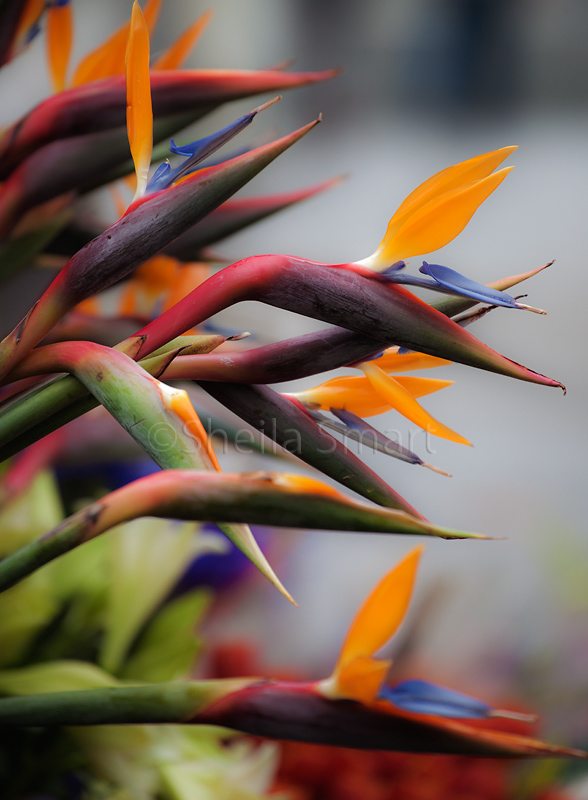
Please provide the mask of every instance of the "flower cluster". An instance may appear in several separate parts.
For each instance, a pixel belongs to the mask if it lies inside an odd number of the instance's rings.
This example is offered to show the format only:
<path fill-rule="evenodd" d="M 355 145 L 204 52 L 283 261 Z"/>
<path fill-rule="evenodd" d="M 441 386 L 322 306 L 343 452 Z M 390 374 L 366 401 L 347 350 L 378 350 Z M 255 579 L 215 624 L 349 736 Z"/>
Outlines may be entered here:
<path fill-rule="evenodd" d="M 257 541 L 250 525 L 324 529 L 459 539 L 484 537 L 431 523 L 338 438 L 343 435 L 403 461 L 441 471 L 364 420 L 393 409 L 430 434 L 464 445 L 468 440 L 432 416 L 418 400 L 453 383 L 403 373 L 458 363 L 544 386 L 563 385 L 492 350 L 465 329 L 495 307 L 541 312 L 506 292 L 543 268 L 482 285 L 448 267 L 423 261 L 418 277 L 405 271 L 406 259 L 434 252 L 453 240 L 513 167 L 499 168 L 515 147 L 502 148 L 448 167 L 424 182 L 401 203 L 375 253 L 361 260 L 331 264 L 283 254 L 256 255 L 217 269 L 208 248 L 239 229 L 332 186 L 335 181 L 267 197 L 233 199 L 236 192 L 313 128 L 319 119 L 262 146 L 247 146 L 225 158 L 217 151 L 247 130 L 276 98 L 257 106 L 217 132 L 183 145 L 183 129 L 229 101 L 307 85 L 333 77 L 336 72 L 181 70 L 181 64 L 211 18 L 205 13 L 155 62 L 148 49 L 162 0 L 134 1 L 129 21 L 70 71 L 73 18 L 69 0 L 19 0 L 0 7 L 0 64 L 17 57 L 43 26 L 54 93 L 2 132 L 0 140 L 0 280 L 32 264 L 48 262 L 60 268 L 48 288 L 0 343 L 0 454 L 6 465 L 0 476 L 0 516 L 5 530 L 0 551 L 0 751 L 0 779 L 12 796 L 173 798 L 262 796 L 270 787 L 277 757 L 274 745 L 256 747 L 228 732 L 359 749 L 495 757 L 584 757 L 585 753 L 496 727 L 495 721 L 521 715 L 425 680 L 388 681 L 391 663 L 376 654 L 398 630 L 408 608 L 423 547 L 415 548 L 379 582 L 352 623 L 331 676 L 319 680 L 293 681 L 240 677 L 189 680 L 201 644 L 192 632 L 209 596 L 191 584 L 186 570 L 193 557 L 219 550 L 219 538 L 194 533 L 193 522 L 214 522 L 227 539 L 289 600 L 294 601 Z M 315 471 L 311 474 L 259 471 L 224 473 L 198 412 L 205 396 L 211 396 L 255 431 L 272 441 L 280 458 L 289 450 Z M 83 449 L 91 461 L 91 437 L 118 444 L 124 429 L 127 444 L 152 461 L 146 475 L 126 477 L 72 498 L 64 513 L 47 469 Z M 245 349 L 237 343 L 249 334 L 212 328 L 209 317 L 243 300 L 256 301 L 330 323 L 328 330 Z M 80 216 L 80 197 L 108 185 L 119 216 L 109 227 Z M 270 385 L 343 367 L 359 371 L 295 393 L 278 393 Z M 407 285 L 443 294 L 437 302 L 421 300 Z M 227 417 L 217 420 L 228 440 L 236 438 Z M 38 770 L 25 766 L 38 751 Z"/>

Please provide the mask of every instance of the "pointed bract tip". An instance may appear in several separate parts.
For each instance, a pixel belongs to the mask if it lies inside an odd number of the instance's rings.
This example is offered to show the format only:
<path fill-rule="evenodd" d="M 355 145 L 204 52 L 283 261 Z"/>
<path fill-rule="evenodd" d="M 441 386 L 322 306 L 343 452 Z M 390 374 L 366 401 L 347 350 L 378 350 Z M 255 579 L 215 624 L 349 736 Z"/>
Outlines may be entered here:
<path fill-rule="evenodd" d="M 500 709 L 492 709 L 489 715 L 491 717 L 510 719 L 530 723 L 535 723 L 538 719 L 538 715 L 530 713 L 524 713 Z"/>
<path fill-rule="evenodd" d="M 427 462 L 423 462 L 419 465 L 427 468 L 432 471 L 438 474 L 448 477 L 452 477 L 452 474 L 434 466 Z"/>
<path fill-rule="evenodd" d="M 543 315 L 547 315 L 547 312 L 545 310 L 527 305 L 528 304 L 517 303 L 517 307 L 521 308 L 522 309 L 530 311 L 537 314 Z"/>
<path fill-rule="evenodd" d="M 280 101 L 282 99 L 282 95 L 278 95 L 265 103 L 257 107 L 252 110 L 251 114 L 256 114 L 266 109 Z"/>
<path fill-rule="evenodd" d="M 265 563 L 266 569 L 262 570 L 259 564 L 255 564 L 265 577 L 267 577 L 274 586 L 291 604 L 297 608 L 299 608 L 299 604 L 295 600 L 291 594 L 287 590 L 266 561 Z"/>
<path fill-rule="evenodd" d="M 227 337 L 227 341 L 238 341 L 247 338 L 252 335 L 251 334 L 251 333 L 247 331 L 240 333 Z"/>

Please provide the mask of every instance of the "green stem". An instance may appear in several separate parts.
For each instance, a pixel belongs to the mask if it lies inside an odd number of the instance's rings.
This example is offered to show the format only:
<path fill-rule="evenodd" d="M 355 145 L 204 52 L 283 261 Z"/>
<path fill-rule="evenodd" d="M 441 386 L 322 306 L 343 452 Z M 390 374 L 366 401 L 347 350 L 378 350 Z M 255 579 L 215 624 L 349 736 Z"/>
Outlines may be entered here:
<path fill-rule="evenodd" d="M 180 723 L 207 706 L 218 696 L 222 696 L 233 688 L 240 688 L 245 681 L 226 680 L 222 681 L 159 684 L 143 686 L 108 688 L 83 691 L 59 692 L 7 698 L 0 700 L 0 727 L 12 727 L 81 725 L 169 723 Z"/>
<path fill-rule="evenodd" d="M 0 592 L 12 587 L 21 580 L 51 561 L 76 547 L 84 542 L 88 526 L 98 515 L 101 507 L 100 503 L 96 503 L 73 515 L 47 534 L 40 538 L 29 543 L 0 561 Z"/>
<path fill-rule="evenodd" d="M 303 528 L 317 527 L 332 530 L 432 536 L 453 539 L 486 537 L 439 527 L 401 511 L 373 506 L 351 500 L 318 482 L 308 482 L 286 474 L 263 473 L 254 475 L 245 475 L 170 469 L 138 480 L 126 485 L 73 515 L 51 531 L 0 561 L 0 591 L 7 589 L 49 561 L 126 521 L 143 516 L 151 516 L 196 521 L 223 520 L 222 530 L 229 535 L 234 532 L 233 541 L 270 580 L 276 580 L 251 536 L 245 534 L 244 523 Z"/>

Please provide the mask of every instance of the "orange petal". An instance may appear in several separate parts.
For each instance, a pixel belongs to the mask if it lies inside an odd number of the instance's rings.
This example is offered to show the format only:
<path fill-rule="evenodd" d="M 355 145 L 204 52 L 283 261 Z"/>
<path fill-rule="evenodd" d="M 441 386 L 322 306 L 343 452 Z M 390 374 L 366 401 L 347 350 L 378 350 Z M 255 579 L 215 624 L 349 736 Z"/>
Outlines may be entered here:
<path fill-rule="evenodd" d="M 277 473 L 272 476 L 273 484 L 298 492 L 310 493 L 345 500 L 344 496 L 339 492 L 330 486 L 318 480 L 304 476 L 294 474 L 282 473 Z"/>
<path fill-rule="evenodd" d="M 294 397 L 309 408 L 328 410 L 333 407 L 347 410 L 361 417 L 369 417 L 387 412 L 394 406 L 381 395 L 373 386 L 367 377 L 359 376 L 347 376 L 333 379 L 311 389 L 295 393 Z M 452 385 L 453 381 L 420 378 L 411 376 L 397 377 L 397 382 L 414 397 L 421 397 Z"/>
<path fill-rule="evenodd" d="M 466 439 L 438 421 L 429 414 L 399 382 L 387 374 L 373 362 L 364 362 L 360 367 L 378 393 L 389 402 L 391 406 L 408 419 L 432 434 L 462 444 L 470 444 Z"/>
<path fill-rule="evenodd" d="M 125 57 L 130 27 L 130 20 L 124 24 L 102 44 L 82 59 L 74 73 L 71 86 L 76 86 L 115 75 L 124 74 L 125 70 Z M 144 16 L 149 32 L 152 33 L 159 14 L 162 0 L 150 0 L 145 4 Z"/>
<path fill-rule="evenodd" d="M 185 391 L 181 390 L 176 390 L 166 404 L 168 408 L 172 413 L 176 414 L 183 424 L 186 431 L 200 443 L 201 447 L 209 462 L 209 469 L 213 469 L 220 472 L 221 470 L 217 457 L 211 445 L 207 434 Z"/>
<path fill-rule="evenodd" d="M 133 201 L 144 194 L 147 183 L 153 143 L 152 131 L 153 124 L 149 69 L 149 35 L 143 14 L 137 0 L 134 0 L 126 56 L 127 114 L 127 127 L 129 143 L 137 177 L 137 187 Z"/>
<path fill-rule="evenodd" d="M 72 16 L 71 5 L 68 3 L 64 5 L 50 5 L 46 12 L 46 40 L 49 71 L 54 92 L 60 92 L 65 89 L 67 72 L 72 46 Z"/>
<path fill-rule="evenodd" d="M 87 298 L 81 302 L 75 307 L 75 311 L 85 315 L 99 317 L 102 313 L 99 302 L 96 296 Z"/>
<path fill-rule="evenodd" d="M 169 292 L 162 306 L 162 312 L 166 311 L 185 297 L 207 279 L 210 275 L 210 264 L 194 262 L 182 264 L 173 283 L 169 288 Z"/>
<path fill-rule="evenodd" d="M 385 350 L 383 355 L 374 362 L 385 371 L 394 373 L 412 370 L 425 369 L 449 365 L 453 362 L 444 359 L 421 353 L 415 352 L 411 352 L 399 354 L 399 347 L 392 347 Z"/>
<path fill-rule="evenodd" d="M 358 263 L 375 268 L 389 266 L 397 260 L 432 252 L 445 245 L 461 232 L 477 208 L 499 184 L 511 168 L 490 174 L 517 147 L 511 146 L 479 156 L 446 169 L 428 179 L 406 198 L 390 220 L 384 237 L 374 254 Z M 413 240 L 423 232 L 412 231 L 411 222 L 422 219 L 422 214 L 428 206 L 430 214 L 425 214 L 427 224 L 431 224 L 439 212 L 437 204 L 444 198 L 449 202 L 443 212 L 449 216 L 440 223 L 441 229 L 445 224 L 449 226 L 444 236 L 437 230 L 436 235 L 422 240 L 422 244 Z M 468 189 L 463 196 L 460 191 Z M 497 181 L 494 176 L 501 176 Z"/>
<path fill-rule="evenodd" d="M 332 681 L 327 681 L 324 693 L 332 697 L 351 699 L 370 705 L 376 698 L 390 668 L 391 661 L 363 657 L 359 657 L 344 666 Z"/>
<path fill-rule="evenodd" d="M 31 30 L 39 20 L 45 9 L 46 0 L 27 0 L 26 4 L 21 14 L 13 39 L 11 51 L 11 57 L 17 55 L 26 45 Z"/>
<path fill-rule="evenodd" d="M 137 268 L 130 280 L 128 280 L 121 294 L 118 306 L 118 312 L 123 316 L 130 316 L 134 314 L 141 314 L 148 315 L 153 313 L 155 305 L 170 288 L 174 287 L 181 270 L 180 262 L 176 258 L 160 254 L 149 259 Z"/>
<path fill-rule="evenodd" d="M 213 14 L 212 10 L 208 10 L 181 34 L 178 38 L 154 63 L 152 69 L 155 70 L 171 70 L 179 68 L 183 63 L 207 26 Z"/>
<path fill-rule="evenodd" d="M 509 146 L 467 160 L 447 168 L 435 174 L 417 187 L 401 204 L 390 221 L 388 235 L 391 226 L 394 234 L 404 223 L 409 215 L 413 214 L 426 203 L 440 195 L 464 185 L 484 178 L 491 174 L 510 154 L 516 150 L 518 146 Z"/>
<path fill-rule="evenodd" d="M 363 604 L 352 623 L 340 653 L 334 674 L 336 676 L 357 659 L 370 659 L 395 633 L 405 617 L 411 597 L 416 576 L 417 567 L 424 548 L 422 544 L 409 552 L 376 586 Z"/>

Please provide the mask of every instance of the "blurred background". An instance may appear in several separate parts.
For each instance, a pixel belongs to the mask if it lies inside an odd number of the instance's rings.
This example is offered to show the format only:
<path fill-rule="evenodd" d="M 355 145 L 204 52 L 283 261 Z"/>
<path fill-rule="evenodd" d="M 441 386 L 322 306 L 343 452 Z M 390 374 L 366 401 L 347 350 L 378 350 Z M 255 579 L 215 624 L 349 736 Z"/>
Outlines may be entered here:
<path fill-rule="evenodd" d="M 256 120 L 252 136 L 264 137 L 296 128 L 323 113 L 323 123 L 245 190 L 254 195 L 308 186 L 340 174 L 347 179 L 328 192 L 224 242 L 220 249 L 227 262 L 260 252 L 285 252 L 334 263 L 362 258 L 374 251 L 396 206 L 422 181 L 448 165 L 506 145 L 520 145 L 509 161 L 517 168 L 481 208 L 458 239 L 430 258 L 483 283 L 557 261 L 525 286 L 531 304 L 548 310 L 547 317 L 500 309 L 475 325 L 474 334 L 508 357 L 565 383 L 569 394 L 452 365 L 434 376 L 455 379 L 455 386 L 426 400 L 428 411 L 475 443 L 473 449 L 433 439 L 413 431 L 415 449 L 423 458 L 454 474 L 450 479 L 363 451 L 362 457 L 425 515 L 440 525 L 487 534 L 497 542 L 428 542 L 413 610 L 399 642 L 427 677 L 492 698 L 511 691 L 545 716 L 550 736 L 587 738 L 588 566 L 585 409 L 588 389 L 583 344 L 587 334 L 585 240 L 588 104 L 586 100 L 588 4 L 581 0 L 365 0 L 215 0 L 215 16 L 191 58 L 189 66 L 260 69 L 293 59 L 296 71 L 342 67 L 335 80 L 290 94 Z M 266 664 L 295 666 L 310 677 L 329 667 L 356 607 L 375 581 L 415 542 L 399 537 L 276 532 L 288 544 L 277 552 L 277 570 L 302 607 L 294 609 L 261 581 L 215 618 L 213 633 L 219 640 L 246 636 L 259 643 Z M 40 42 L 30 54 L 2 70 L 2 97 L 10 86 L 12 100 L 0 109 L 2 123 L 9 122 L 50 91 L 37 80 L 45 58 Z M 216 321 L 259 335 L 257 342 L 285 338 L 320 326 L 306 319 L 244 303 Z M 74 62 L 128 16 L 127 4 L 74 0 L 84 25 L 76 31 Z M 207 5 L 168 0 L 151 49 L 162 49 Z M 205 135 L 252 107 L 241 102 L 214 113 L 198 124 L 197 135 Z M 376 421 L 379 429 L 409 435 L 408 423 L 393 413 Z M 223 464 L 251 470 L 251 460 L 225 456 Z M 31 275 L 14 279 L 12 291 L 30 290 Z M 269 459 L 254 466 L 277 467 Z"/>

